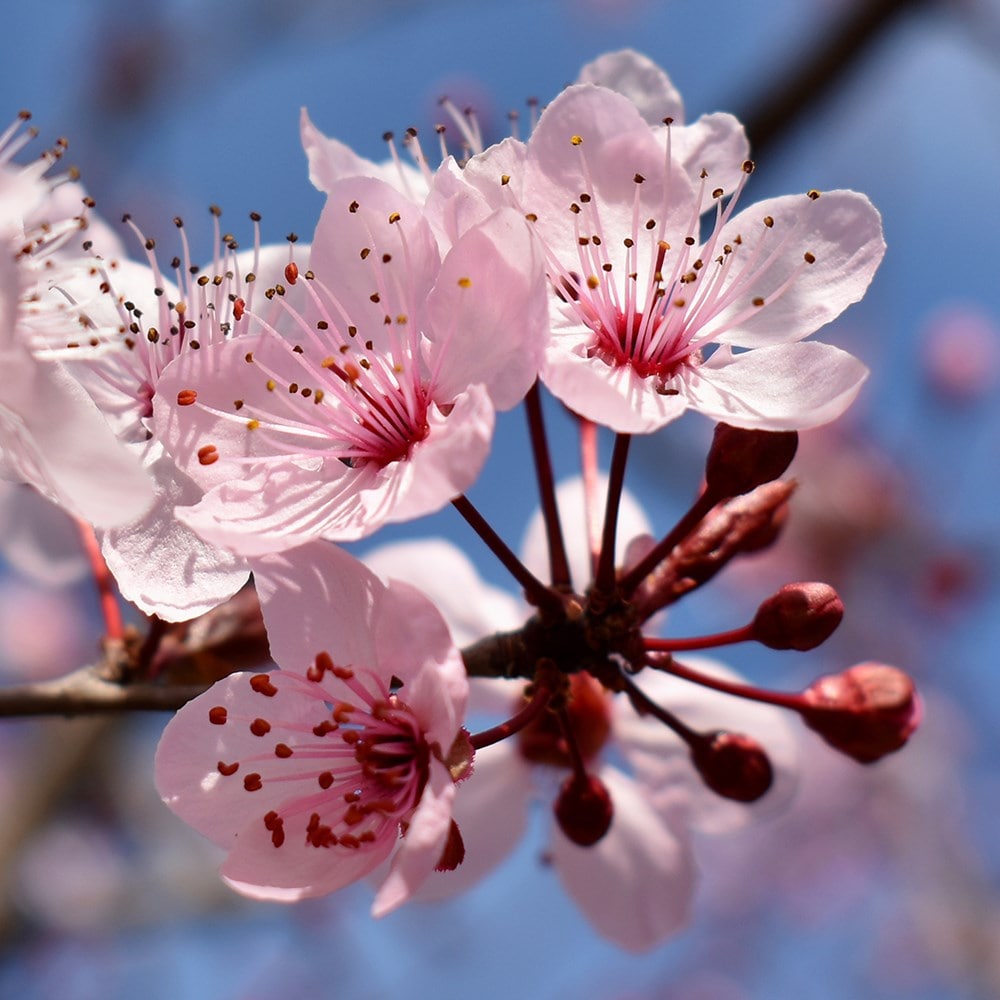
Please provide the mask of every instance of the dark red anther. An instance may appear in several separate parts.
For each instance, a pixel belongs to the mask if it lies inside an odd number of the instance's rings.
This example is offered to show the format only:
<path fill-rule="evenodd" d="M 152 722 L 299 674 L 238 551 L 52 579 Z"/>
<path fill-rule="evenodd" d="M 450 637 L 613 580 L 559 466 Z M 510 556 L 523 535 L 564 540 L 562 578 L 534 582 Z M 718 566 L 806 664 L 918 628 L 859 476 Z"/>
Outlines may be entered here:
<path fill-rule="evenodd" d="M 912 680 L 902 670 L 880 663 L 865 661 L 838 674 L 821 677 L 802 694 L 806 707 L 800 711 L 804 721 L 834 748 L 862 763 L 871 763 L 901 748 L 918 726 L 922 717 L 922 705 Z"/>
<path fill-rule="evenodd" d="M 752 624 L 753 638 L 769 648 L 808 651 L 822 644 L 840 624 L 844 613 L 843 604 L 835 590 L 826 584 L 817 582 L 788 584 L 760 605 Z"/>
<path fill-rule="evenodd" d="M 285 266 L 284 273 L 287 283 L 290 285 L 294 285 L 298 279 L 299 273 L 297 265 L 293 260 Z"/>
<path fill-rule="evenodd" d="M 599 841 L 608 831 L 613 819 L 613 806 L 610 795 L 605 785 L 595 776 L 573 774 L 564 781 L 554 807 L 554 814 L 563 833 L 573 842 L 580 846 L 591 846 Z"/>
<path fill-rule="evenodd" d="M 773 771 L 769 758 L 757 741 L 743 734 L 720 731 L 709 735 L 692 745 L 691 751 L 692 759 L 706 786 L 721 796 L 732 800 L 749 803 L 758 800 L 770 789 L 773 781 Z"/>

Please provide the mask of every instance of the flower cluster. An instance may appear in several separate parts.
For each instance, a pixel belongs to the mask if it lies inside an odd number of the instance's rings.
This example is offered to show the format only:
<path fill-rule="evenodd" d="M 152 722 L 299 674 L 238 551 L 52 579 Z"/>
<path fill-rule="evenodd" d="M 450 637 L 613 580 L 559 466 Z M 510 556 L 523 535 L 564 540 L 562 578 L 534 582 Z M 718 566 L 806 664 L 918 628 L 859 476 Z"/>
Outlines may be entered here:
<path fill-rule="evenodd" d="M 784 479 L 800 430 L 833 421 L 853 402 L 868 372 L 855 357 L 809 337 L 863 295 L 884 254 L 879 215 L 863 194 L 814 190 L 746 205 L 754 165 L 741 124 L 722 113 L 685 124 L 682 102 L 664 72 L 634 52 L 602 56 L 543 111 L 529 136 L 486 146 L 473 119 L 456 114 L 464 152 L 432 169 L 412 129 L 404 140 L 415 162 L 370 163 L 301 118 L 311 180 L 327 197 L 310 242 L 262 247 L 258 216 L 249 252 L 216 225 L 216 250 L 208 266 L 194 264 L 179 218 L 181 253 L 163 268 L 154 243 L 133 226 L 146 260 L 127 261 L 113 236 L 74 238 L 93 206 L 73 216 L 62 208 L 75 179 L 46 179 L 61 146 L 31 167 L 13 167 L 17 127 L 0 139 L 3 349 L 20 376 L 0 392 L 4 469 L 98 529 L 104 560 L 124 596 L 152 618 L 148 636 L 128 654 L 131 676 L 169 686 L 185 659 L 206 682 L 206 648 L 190 653 L 199 623 L 242 601 L 250 571 L 275 668 L 236 672 L 237 657 L 212 659 L 216 681 L 169 722 L 157 753 L 156 784 L 170 809 L 230 852 L 221 873 L 232 887 L 255 898 L 287 901 L 329 892 L 370 874 L 381 878 L 373 913 L 460 891 L 498 864 L 522 833 L 529 802 L 540 796 L 552 805 L 552 862 L 566 889 L 600 933 L 635 951 L 653 946 L 685 923 L 694 886 L 693 830 L 727 830 L 786 795 L 794 780 L 794 738 L 781 710 L 795 712 L 831 746 L 866 764 L 902 746 L 919 721 L 920 705 L 909 677 L 888 665 L 862 663 L 793 695 L 755 688 L 718 663 L 687 654 L 743 642 L 808 652 L 834 632 L 844 609 L 824 583 L 790 583 L 764 601 L 750 623 L 719 635 L 661 639 L 662 610 L 707 582 L 735 557 L 764 548 L 778 536 L 795 484 Z M 662 430 L 691 408 L 718 424 L 693 505 L 671 530 L 657 536 L 624 485 L 631 436 Z M 488 458 L 497 415 L 521 405 L 526 412 L 541 511 L 522 556 L 509 547 L 466 496 Z M 339 546 L 451 505 L 511 573 L 524 602 L 482 584 L 465 555 L 443 541 L 403 544 L 370 553 L 366 566 Z M 580 431 L 580 477 L 556 487 L 543 417 L 543 387 L 572 414 Z M 615 434 L 605 475 L 599 455 L 600 427 Z M 469 720 L 487 713 L 490 725 L 476 732 Z"/>

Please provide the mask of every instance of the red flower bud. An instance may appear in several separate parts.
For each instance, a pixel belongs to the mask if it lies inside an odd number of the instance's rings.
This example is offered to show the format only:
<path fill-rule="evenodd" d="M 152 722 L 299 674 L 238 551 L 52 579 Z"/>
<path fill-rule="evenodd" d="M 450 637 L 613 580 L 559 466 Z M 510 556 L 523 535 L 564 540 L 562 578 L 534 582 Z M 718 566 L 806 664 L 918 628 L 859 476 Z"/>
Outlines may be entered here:
<path fill-rule="evenodd" d="M 744 494 L 763 484 L 775 480 L 785 472 L 794 457 L 799 437 L 795 431 L 778 432 L 737 428 L 721 422 L 716 427 L 712 445 L 706 463 L 705 478 L 707 493 L 720 500 Z"/>
<path fill-rule="evenodd" d="M 844 611 L 842 602 L 834 589 L 823 583 L 796 583 L 786 585 L 760 605 L 752 625 L 754 639 L 773 649 L 811 650 L 825 641 L 840 624 Z"/>
<path fill-rule="evenodd" d="M 901 748 L 918 726 L 922 716 L 922 705 L 912 680 L 902 671 L 881 663 L 867 662 L 852 667 L 839 674 L 821 677 L 802 694 L 808 706 L 800 711 L 804 721 L 834 748 L 862 763 L 870 763 Z"/>
<path fill-rule="evenodd" d="M 752 802 L 762 797 L 770 788 L 773 780 L 773 771 L 769 759 L 759 743 L 746 735 L 720 731 L 707 735 L 692 746 L 691 753 L 693 761 L 707 787 L 724 797 L 742 802 Z"/>
<path fill-rule="evenodd" d="M 591 846 L 596 843 L 607 833 L 613 818 L 613 805 L 607 788 L 596 776 L 588 775 L 583 777 L 573 774 L 563 782 L 554 807 L 554 813 L 561 829 L 571 841 L 581 846 Z"/>

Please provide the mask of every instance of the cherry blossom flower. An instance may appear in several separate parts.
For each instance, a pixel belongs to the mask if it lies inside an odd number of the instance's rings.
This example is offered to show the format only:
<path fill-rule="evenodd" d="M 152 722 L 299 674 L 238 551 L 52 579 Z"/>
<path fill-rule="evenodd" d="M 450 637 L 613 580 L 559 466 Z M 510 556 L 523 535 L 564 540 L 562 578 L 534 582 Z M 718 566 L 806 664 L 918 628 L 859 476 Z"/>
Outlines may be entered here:
<path fill-rule="evenodd" d="M 661 673 L 649 671 L 641 676 L 644 693 L 694 726 L 766 734 L 777 781 L 766 802 L 750 806 L 722 798 L 707 789 L 693 769 L 687 745 L 659 722 L 637 714 L 624 696 L 615 697 L 585 672 L 572 675 L 567 710 L 573 733 L 588 770 L 609 793 L 614 815 L 606 834 L 588 847 L 573 842 L 558 822 L 551 825 L 548 854 L 563 886 L 598 932 L 628 950 L 646 951 L 677 931 L 688 919 L 695 883 L 692 829 L 715 833 L 735 830 L 758 810 L 786 800 L 792 786 L 794 739 L 777 710 L 720 696 Z M 456 872 L 428 881 L 418 899 L 442 898 L 464 890 L 497 866 L 525 833 L 530 805 L 538 798 L 556 799 L 560 781 L 572 764 L 566 742 L 551 715 L 528 726 L 518 736 L 477 750 L 474 773 L 456 801 L 455 814 L 467 846 L 467 860 Z M 446 616 L 457 642 L 469 644 L 493 632 L 521 627 L 530 610 L 505 593 L 483 582 L 464 553 L 441 539 L 390 544 L 367 555 L 366 563 L 381 574 L 409 580 L 429 595 Z M 507 717 L 524 705 L 524 682 L 474 679 L 470 683 L 470 713 Z M 626 548 L 639 549 L 649 527 L 641 508 L 626 491 L 620 510 L 619 560 L 626 559 Z M 585 539 L 583 491 L 578 479 L 561 485 L 557 495 L 568 538 Z M 546 554 L 541 514 L 528 527 L 523 561 L 529 569 L 544 573 Z M 586 579 L 590 572 L 585 544 L 569 551 L 574 580 Z M 709 660 L 693 660 L 701 671 L 733 679 L 735 675 Z"/>
<path fill-rule="evenodd" d="M 95 257 L 94 264 L 103 293 L 86 307 L 90 340 L 98 347 L 77 346 L 65 349 L 79 378 L 111 422 L 122 441 L 138 454 L 153 478 L 157 500 L 144 516 L 102 534 L 102 553 L 123 595 L 145 612 L 169 621 L 186 621 L 218 605 L 245 584 L 249 571 L 246 560 L 206 541 L 180 519 L 175 511 L 194 505 L 204 493 L 201 487 L 172 461 L 155 435 L 151 414 L 163 372 L 176 357 L 234 337 L 235 317 L 254 303 L 256 288 L 281 277 L 289 258 L 288 246 L 260 246 L 259 217 L 254 214 L 255 246 L 241 254 L 232 236 L 220 234 L 219 209 L 213 207 L 216 253 L 205 268 L 193 264 L 182 221 L 175 218 L 183 253 L 172 261 L 173 281 L 162 273 L 155 251 L 155 242 L 140 235 L 148 257 L 145 266 L 111 256 Z"/>
<path fill-rule="evenodd" d="M 742 126 L 730 115 L 710 115 L 684 126 L 681 101 L 663 73 L 633 53 L 617 53 L 584 70 L 584 80 L 604 79 L 623 93 L 587 82 L 567 88 L 547 107 L 527 143 L 507 140 L 468 161 L 462 177 L 497 205 L 515 204 L 526 213 L 545 249 L 552 292 L 552 334 L 541 376 L 552 392 L 579 414 L 623 433 L 650 433 L 692 408 L 734 426 L 775 430 L 813 427 L 836 418 L 854 399 L 868 371 L 856 359 L 831 345 L 800 342 L 863 295 L 885 251 L 879 216 L 865 196 L 849 191 L 813 192 L 768 199 L 736 212 L 753 168 Z"/>
<path fill-rule="evenodd" d="M 502 209 L 466 231 L 443 257 L 422 210 L 379 179 L 353 178 L 334 185 L 316 231 L 308 272 L 291 265 L 286 285 L 274 288 L 274 299 L 286 306 L 295 332 L 286 336 L 248 311 L 244 319 L 255 326 L 236 343 L 219 344 L 180 359 L 165 373 L 163 391 L 154 402 L 156 427 L 174 458 L 207 492 L 183 517 L 207 539 L 248 555 L 282 550 L 318 537 L 347 541 L 368 534 L 387 521 L 400 521 L 434 512 L 473 483 L 488 453 L 496 409 L 508 409 L 521 399 L 536 377 L 546 321 L 544 279 L 528 228 L 515 212 Z M 288 284 L 306 298 L 303 310 L 288 301 Z"/>
<path fill-rule="evenodd" d="M 282 668 L 268 674 L 234 673 L 182 709 L 165 729 L 156 757 L 156 784 L 167 805 L 188 823 L 230 851 L 221 873 L 233 888 L 253 898 L 288 901 L 332 892 L 367 875 L 392 855 L 391 868 L 376 897 L 373 913 L 380 916 L 401 905 L 437 866 L 453 867 L 461 861 L 461 835 L 450 817 L 458 779 L 468 773 L 472 752 L 460 730 L 468 692 L 462 659 L 441 616 L 426 598 L 405 583 L 384 584 L 346 553 L 322 542 L 286 554 L 268 557 L 254 567 L 273 656 Z"/>
<path fill-rule="evenodd" d="M 0 137 L 0 356 L 4 371 L 0 395 L 0 473 L 5 478 L 29 483 L 68 512 L 97 526 L 107 527 L 132 519 L 148 507 L 151 499 L 150 481 L 137 462 L 118 443 L 102 414 L 61 364 L 38 357 L 33 350 L 57 336 L 65 340 L 80 330 L 80 316 L 61 291 L 92 267 L 86 256 L 66 249 L 71 238 L 86 226 L 85 208 L 79 186 L 71 184 L 81 198 L 73 211 L 64 192 L 56 194 L 60 180 L 46 175 L 63 153 L 63 142 L 31 164 L 21 167 L 11 161 L 32 133 L 19 133 L 24 115 Z"/>

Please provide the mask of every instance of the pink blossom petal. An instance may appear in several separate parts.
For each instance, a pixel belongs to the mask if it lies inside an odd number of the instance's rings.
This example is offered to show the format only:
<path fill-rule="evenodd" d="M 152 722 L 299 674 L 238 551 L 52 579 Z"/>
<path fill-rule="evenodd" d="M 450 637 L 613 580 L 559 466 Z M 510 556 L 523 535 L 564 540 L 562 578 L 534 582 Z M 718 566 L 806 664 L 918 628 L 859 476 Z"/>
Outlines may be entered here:
<path fill-rule="evenodd" d="M 312 772 L 297 780 L 287 781 L 293 762 L 275 756 L 275 745 L 291 733 L 297 737 L 309 733 L 322 714 L 314 698 L 302 697 L 302 678 L 284 677 L 281 671 L 268 674 L 277 692 L 272 695 L 261 694 L 251 686 L 252 673 L 243 672 L 230 675 L 182 708 L 166 726 L 155 757 L 155 787 L 170 809 L 190 825 L 222 847 L 232 847 L 246 828 L 259 824 L 264 829 L 261 818 L 272 807 L 269 796 L 276 787 L 286 799 L 319 791 Z M 247 792 L 243 782 L 248 772 L 258 773 L 266 790 Z M 265 736 L 257 736 L 251 729 L 251 723 L 263 716 L 272 728 Z M 226 776 L 217 768 L 220 761 L 226 766 L 240 761 L 240 769 Z M 225 718 L 224 724 L 212 724 L 211 718 Z"/>
<path fill-rule="evenodd" d="M 397 335 L 395 322 L 386 326 L 384 318 L 405 315 L 413 328 L 422 329 L 422 308 L 436 280 L 440 262 L 436 239 L 422 209 L 383 181 L 358 176 L 332 184 L 314 236 L 309 266 L 319 282 L 330 289 L 343 311 L 344 323 L 354 325 L 378 352 L 388 349 Z"/>
<path fill-rule="evenodd" d="M 548 332 L 548 288 L 541 251 L 521 213 L 504 208 L 461 236 L 442 263 L 441 271 L 428 302 L 428 336 L 433 344 L 431 362 L 440 399 L 452 399 L 471 384 L 484 383 L 497 410 L 507 410 L 520 401 L 535 380 Z"/>
<path fill-rule="evenodd" d="M 565 887 L 593 927 L 603 936 L 633 953 L 649 950 L 683 927 L 689 918 L 696 869 L 690 847 L 653 809 L 632 781 L 612 767 L 604 766 L 598 775 L 610 792 L 615 815 L 608 833 L 592 847 L 580 847 L 568 840 L 558 829 L 553 830 L 552 861 Z"/>
<path fill-rule="evenodd" d="M 147 509 L 153 498 L 152 483 L 135 457 L 124 449 L 82 387 L 63 369 L 54 363 L 37 361 L 26 354 L 15 357 L 8 353 L 0 359 L 6 373 L 4 387 L 0 395 L 0 436 L 8 463 L 12 462 L 21 476 L 67 510 L 101 529 L 134 520 Z"/>
<path fill-rule="evenodd" d="M 728 346 L 720 347 L 704 365 L 686 370 L 682 375 L 685 393 L 691 406 L 712 419 L 741 427 L 775 431 L 813 428 L 829 422 L 840 416 L 854 400 L 868 376 L 868 369 L 853 356 L 831 345 L 812 342 L 777 345 L 734 355 Z"/>
<path fill-rule="evenodd" d="M 706 185 L 712 190 L 720 187 L 726 192 L 732 192 L 743 177 L 743 164 L 749 158 L 750 146 L 742 124 L 732 115 L 725 113 L 715 113 L 703 116 L 689 126 L 670 126 L 670 147 L 672 159 L 682 164 L 691 180 L 701 179 L 704 171 Z M 661 133 L 661 141 L 666 142 L 665 129 Z"/>
<path fill-rule="evenodd" d="M 515 741 L 504 741 L 476 752 L 473 774 L 458 785 L 452 814 L 466 846 L 466 857 L 457 869 L 434 874 L 420 889 L 415 898 L 420 902 L 445 899 L 466 891 L 495 869 L 512 852 L 527 828 L 529 805 L 534 793 L 532 768 L 521 755 Z M 482 682 L 472 681 L 472 689 L 478 687 Z"/>
<path fill-rule="evenodd" d="M 425 883 L 439 861 L 450 831 L 456 788 L 447 769 L 438 761 L 431 759 L 430 773 L 419 803 L 410 820 L 401 844 L 393 859 L 389 874 L 379 889 L 372 907 L 372 916 L 378 918 L 384 916 L 401 906 Z"/>
<path fill-rule="evenodd" d="M 557 330 L 544 359 L 541 376 L 548 389 L 572 410 L 585 418 L 601 424 L 619 433 L 649 433 L 682 416 L 688 405 L 687 397 L 677 393 L 665 394 L 657 392 L 652 388 L 650 379 L 640 376 L 631 365 L 610 366 L 598 357 L 586 357 L 585 345 L 591 338 L 590 333 L 578 330 L 567 336 L 560 335 Z"/>
<path fill-rule="evenodd" d="M 290 551 L 254 560 L 254 579 L 268 634 L 272 659 L 290 669 L 305 671 L 321 650 L 326 650 L 337 664 L 373 666 L 378 660 L 375 638 L 372 631 L 383 586 L 374 574 L 343 549 L 325 542 L 314 542 Z"/>
<path fill-rule="evenodd" d="M 482 581 L 471 561 L 460 548 L 442 538 L 430 538 L 405 541 L 382 546 L 366 553 L 363 557 L 365 564 L 384 579 L 393 578 L 413 584 L 431 599 L 444 616 L 456 645 L 463 647 L 494 632 L 517 628 L 523 623 L 525 613 L 520 603 L 507 593 Z M 512 703 L 515 697 L 508 698 L 507 707 Z"/>
<path fill-rule="evenodd" d="M 360 470 L 356 475 L 335 459 L 305 470 L 292 461 L 253 468 L 239 481 L 221 484 L 208 491 L 195 506 L 176 509 L 176 517 L 212 544 L 230 549 L 248 558 L 293 548 L 318 538 L 352 540 L 361 537 L 381 524 L 392 498 L 390 494 L 373 490 L 378 478 L 375 470 Z"/>
<path fill-rule="evenodd" d="M 634 270 L 622 241 L 633 232 L 633 211 L 665 225 L 668 232 L 685 231 L 692 225 L 695 194 L 686 175 L 676 170 L 665 176 L 662 146 L 629 99 L 602 88 L 576 85 L 563 91 L 545 110 L 528 144 L 528 176 L 524 182 L 523 207 L 538 216 L 538 232 L 550 246 L 557 246 L 576 255 L 578 236 L 592 235 L 586 230 L 578 231 L 586 216 L 570 210 L 583 192 L 589 195 L 600 216 L 603 251 L 618 268 Z M 651 261 L 646 243 L 638 244 L 638 270 L 645 274 Z M 645 179 L 637 185 L 636 175 Z"/>
<path fill-rule="evenodd" d="M 173 507 L 194 504 L 203 492 L 167 458 L 162 456 L 147 467 L 153 476 L 157 496 L 150 510 L 138 520 L 108 531 L 102 539 L 103 556 L 123 596 L 145 613 L 169 621 L 187 621 L 220 604 L 246 584 L 250 569 L 243 559 L 208 543 L 175 517 Z"/>
<path fill-rule="evenodd" d="M 438 511 L 452 499 L 470 488 L 478 477 L 490 450 L 495 417 L 493 406 L 484 386 L 472 386 L 456 398 L 446 417 L 437 406 L 428 411 L 427 418 L 430 430 L 426 438 L 415 445 L 407 461 L 394 463 L 382 470 L 382 478 L 392 486 L 392 495 L 381 502 L 379 509 L 384 510 L 386 521 L 397 522 L 413 519 Z M 377 527 L 378 511 L 373 509 L 370 516 Z"/>
<path fill-rule="evenodd" d="M 301 139 L 309 164 L 309 179 L 319 191 L 328 192 L 337 182 L 347 178 L 359 176 L 377 178 L 389 184 L 413 201 L 421 202 L 426 195 L 428 183 L 419 170 L 402 162 L 375 163 L 360 156 L 339 140 L 324 135 L 313 125 L 304 106 L 300 114 L 300 131 Z"/>
<path fill-rule="evenodd" d="M 220 871 L 223 880 L 235 891 L 249 898 L 263 901 L 289 903 L 332 893 L 362 879 L 386 860 L 392 850 L 393 840 L 384 840 L 374 849 L 332 859 L 326 852 L 303 843 L 285 844 L 290 850 L 284 852 L 280 866 L 275 865 L 273 848 L 268 831 L 258 822 L 249 828 L 240 842 L 227 858 Z"/>
<path fill-rule="evenodd" d="M 635 51 L 626 49 L 602 55 L 581 69 L 577 82 L 595 84 L 622 94 L 635 104 L 645 121 L 651 125 L 659 125 L 665 117 L 673 118 L 679 125 L 684 123 L 684 108 L 682 99 L 665 72 L 647 57 Z"/>
<path fill-rule="evenodd" d="M 755 257 L 755 263 L 747 266 L 741 295 L 706 322 L 698 336 L 749 348 L 800 340 L 838 316 L 849 305 L 862 298 L 885 252 L 880 216 L 867 197 L 854 191 L 834 190 L 812 199 L 806 194 L 777 197 L 754 204 L 733 217 L 723 229 L 718 244 L 733 243 L 738 235 L 743 241 L 729 266 L 739 273 L 741 262 Z M 763 299 L 763 306 L 752 305 L 756 298 Z M 806 254 L 816 259 L 807 264 Z"/>
<path fill-rule="evenodd" d="M 400 695 L 421 720 L 426 741 L 432 747 L 436 744 L 442 756 L 447 755 L 464 717 L 468 693 L 468 680 L 461 655 L 454 645 L 444 618 L 423 593 L 403 582 L 390 581 L 385 593 L 377 602 L 371 626 L 376 638 L 376 662 L 385 672 L 396 675 L 403 683 Z"/>

